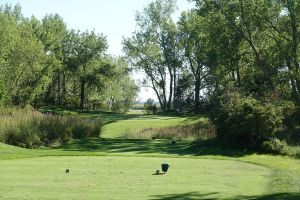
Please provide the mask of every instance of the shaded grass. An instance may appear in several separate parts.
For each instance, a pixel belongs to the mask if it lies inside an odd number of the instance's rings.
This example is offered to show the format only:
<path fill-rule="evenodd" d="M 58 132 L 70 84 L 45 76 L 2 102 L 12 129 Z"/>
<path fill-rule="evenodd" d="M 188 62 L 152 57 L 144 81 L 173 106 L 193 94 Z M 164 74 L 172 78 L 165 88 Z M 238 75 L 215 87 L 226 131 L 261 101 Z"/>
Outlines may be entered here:
<path fill-rule="evenodd" d="M 246 196 L 242 196 L 240 195 L 235 197 L 225 198 L 218 198 L 218 193 L 214 192 L 209 193 L 205 192 L 201 193 L 202 192 L 191 192 L 187 193 L 178 194 L 164 195 L 155 195 L 150 199 L 155 200 L 179 200 L 183 199 L 188 200 L 216 200 L 220 199 L 225 200 L 295 200 L 300 199 L 300 193 L 280 193 L 269 195 L 259 195 L 255 196 L 255 195 Z"/>
<path fill-rule="evenodd" d="M 163 154 L 172 156 L 173 155 L 188 156 L 192 155 L 193 156 L 218 155 L 224 156 L 239 157 L 254 153 L 249 151 L 242 151 L 233 149 L 226 146 L 216 139 L 207 140 L 201 141 L 178 141 L 174 146 L 171 142 L 171 140 L 167 140 L 163 139 L 159 140 L 133 139 L 113 138 L 86 138 L 88 139 L 76 140 L 71 140 L 68 144 L 55 148 L 65 151 L 83 151 L 97 152 L 118 153 L 133 154 Z"/>

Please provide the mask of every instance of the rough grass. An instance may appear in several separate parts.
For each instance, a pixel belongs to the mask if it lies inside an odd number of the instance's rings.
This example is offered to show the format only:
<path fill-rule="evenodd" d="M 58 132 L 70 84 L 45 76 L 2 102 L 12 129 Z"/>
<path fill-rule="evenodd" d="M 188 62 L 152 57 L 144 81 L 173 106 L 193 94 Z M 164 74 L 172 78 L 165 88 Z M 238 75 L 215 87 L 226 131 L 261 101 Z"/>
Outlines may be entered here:
<path fill-rule="evenodd" d="M 126 138 L 143 139 L 170 139 L 175 140 L 173 139 L 180 140 L 204 140 L 211 139 L 216 137 L 215 130 L 214 126 L 206 119 L 205 118 L 201 118 L 200 120 L 194 123 L 190 124 L 172 126 L 168 127 L 154 128 L 148 128 L 142 129 L 130 130 L 126 132 L 124 137 Z"/>
<path fill-rule="evenodd" d="M 95 120 L 72 117 L 65 117 L 56 115 L 48 114 L 43 114 L 35 110 L 11 109 L 2 110 L 0 112 L 0 141 L 5 143 L 23 147 L 32 148 L 48 144 L 55 142 L 66 142 L 72 138 L 98 137 L 100 133 L 102 124 L 100 119 Z"/>

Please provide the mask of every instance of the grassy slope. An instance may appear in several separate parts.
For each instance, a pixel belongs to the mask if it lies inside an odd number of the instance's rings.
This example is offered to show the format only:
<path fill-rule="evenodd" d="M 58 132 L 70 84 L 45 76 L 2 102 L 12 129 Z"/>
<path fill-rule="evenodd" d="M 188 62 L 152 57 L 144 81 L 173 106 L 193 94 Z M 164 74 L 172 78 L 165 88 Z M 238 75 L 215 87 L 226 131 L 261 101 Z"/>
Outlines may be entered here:
<path fill-rule="evenodd" d="M 169 144 L 170 141 L 164 140 L 153 141 L 145 140 L 132 140 L 116 138 L 104 138 L 100 139 L 75 140 L 65 146 L 58 149 L 50 149 L 29 150 L 0 144 L 0 171 L 4 171 L 0 176 L 7 178 L 6 184 L 0 186 L 0 195 L 10 186 L 14 187 L 23 182 L 15 179 L 21 176 L 29 183 L 23 187 L 16 188 L 14 193 L 6 194 L 12 198 L 29 191 L 30 184 L 34 184 L 41 174 L 34 174 L 38 169 L 39 165 L 34 166 L 29 174 L 24 177 L 19 174 L 23 171 L 14 170 L 14 166 L 27 166 L 31 163 L 35 163 L 37 159 L 26 159 L 16 160 L 12 158 L 20 158 L 44 156 L 52 156 L 47 159 L 41 157 L 38 163 L 46 163 L 45 165 L 55 164 L 56 170 L 51 170 L 42 177 L 47 178 L 53 177 L 56 172 L 63 179 L 57 179 L 64 183 L 69 180 L 61 171 L 66 167 L 56 156 L 88 156 L 103 155 L 107 157 L 93 157 L 89 159 L 90 163 L 84 161 L 86 157 L 75 157 L 76 162 L 70 158 L 63 157 L 71 160 L 72 168 L 77 168 L 81 179 L 77 179 L 77 184 L 83 182 L 83 179 L 93 180 L 93 176 L 100 180 L 107 180 L 107 176 L 122 180 L 127 180 L 132 183 L 131 188 L 125 184 L 113 186 L 115 182 L 111 182 L 111 187 L 104 190 L 113 192 L 120 189 L 120 197 L 135 187 L 139 186 L 133 194 L 138 198 L 165 199 L 234 199 L 300 199 L 300 160 L 288 157 L 252 154 L 248 152 L 238 152 L 227 149 L 212 141 L 197 143 L 192 143 L 181 141 L 174 146 Z M 144 116 L 134 115 L 133 116 L 116 114 L 112 115 L 106 113 L 101 116 L 106 117 L 107 125 L 116 125 L 123 121 L 127 121 L 127 127 L 124 125 L 115 127 L 129 128 L 131 124 L 129 120 L 152 120 Z M 148 174 L 153 172 L 161 162 L 166 160 L 173 162 L 169 176 L 159 176 L 158 180 Z M 136 174 L 140 179 L 145 180 L 144 184 L 135 179 L 133 175 L 126 176 L 121 173 L 116 175 L 116 171 L 121 171 L 130 167 L 130 173 Z M 95 187 L 85 185 L 82 190 L 90 192 L 91 198 L 99 196 Z M 223 168 L 225 160 L 240 161 L 232 164 L 234 171 L 241 169 L 237 174 L 233 173 L 230 167 Z M 105 159 L 115 159 L 120 164 L 113 167 L 106 167 Z M 68 114 L 76 114 L 88 117 L 98 117 L 100 113 L 71 113 L 68 110 Z M 49 180 L 45 182 L 45 188 L 39 188 L 43 191 L 57 186 Z M 131 166 L 132 163 L 143 163 L 143 168 Z M 181 122 L 187 122 L 195 120 L 191 115 L 189 119 L 184 118 Z M 76 193 L 78 185 L 71 185 L 71 191 Z M 153 191 L 145 190 L 144 186 L 153 185 Z M 117 193 L 106 193 L 107 197 L 111 195 L 117 199 Z M 95 162 L 104 166 L 89 166 Z M 39 198 L 39 192 L 34 192 L 35 199 Z M 262 195 L 258 188 L 265 190 L 265 195 Z M 204 170 L 211 169 L 215 176 Z M 192 176 L 204 172 L 205 176 Z M 162 190 L 160 185 L 166 185 L 167 189 Z M 195 183 L 199 183 L 201 187 L 194 188 Z M 263 174 L 250 173 L 257 170 Z M 201 180 L 205 180 L 205 186 L 201 184 Z M 49 194 L 42 198 L 53 195 L 49 190 Z M 256 164 L 247 166 L 246 162 Z M 90 171 L 96 171 L 92 177 Z M 250 183 L 241 183 L 249 179 Z M 190 185 L 190 189 L 182 185 Z M 248 197 L 238 197 L 242 194 Z M 190 178 L 191 184 L 186 183 Z M 91 184 L 103 183 L 98 181 Z M 242 177 L 249 174 L 248 178 Z M 86 163 L 83 167 L 80 163 Z M 219 161 L 211 164 L 214 160 Z M 100 173 L 101 169 L 106 172 Z M 187 174 L 190 170 L 191 174 Z"/>

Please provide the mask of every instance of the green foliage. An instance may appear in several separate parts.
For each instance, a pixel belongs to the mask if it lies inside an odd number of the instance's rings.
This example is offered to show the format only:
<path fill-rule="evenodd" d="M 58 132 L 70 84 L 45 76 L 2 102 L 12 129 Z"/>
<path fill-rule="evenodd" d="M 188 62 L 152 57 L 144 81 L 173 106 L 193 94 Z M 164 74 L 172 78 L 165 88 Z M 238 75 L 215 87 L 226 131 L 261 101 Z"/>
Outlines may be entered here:
<path fill-rule="evenodd" d="M 110 58 L 107 62 L 112 64 L 113 68 L 111 68 L 111 72 L 108 78 L 105 79 L 106 83 L 104 87 L 105 88 L 102 92 L 101 97 L 98 97 L 102 101 L 101 109 L 105 111 L 120 112 L 127 112 L 131 106 L 137 95 L 139 89 L 135 82 L 130 78 L 130 70 L 128 65 L 123 58 Z M 95 93 L 94 97 L 98 96 Z M 97 101 L 97 98 L 93 98 L 96 100 Z M 98 101 L 101 105 L 101 102 Z"/>
<path fill-rule="evenodd" d="M 0 117 L 1 121 L 0 126 L 1 127 L 0 134 L 0 140 L 5 143 L 28 148 L 34 148 L 44 144 L 45 145 L 50 144 L 54 142 L 66 142 L 73 138 L 98 137 L 101 131 L 102 124 L 101 120 L 90 120 L 78 118 L 70 117 L 64 117 L 52 115 L 44 115 L 36 111 L 24 110 L 5 110 L 1 112 Z"/>
<path fill-rule="evenodd" d="M 83 32 L 72 30 L 68 30 L 64 21 L 59 15 L 55 14 L 46 15 L 41 21 L 33 16 L 29 19 L 22 16 L 20 5 L 13 7 L 8 5 L 0 8 L 0 85 L 0 104 L 10 104 L 18 106 L 23 106 L 30 104 L 36 107 L 44 105 L 54 105 L 87 108 L 95 107 L 93 104 L 100 104 L 107 99 L 106 93 L 113 87 L 109 84 L 116 84 L 117 75 L 123 79 L 118 81 L 120 93 L 115 92 L 115 102 L 112 110 L 127 110 L 137 91 L 136 87 L 129 75 L 126 71 L 128 67 L 124 62 L 116 62 L 107 55 L 106 56 L 107 44 L 106 37 L 102 34 L 98 34 L 93 31 L 87 31 Z M 121 73 L 119 69 L 123 70 Z"/>
<path fill-rule="evenodd" d="M 14 12 L 20 12 L 19 7 L 13 11 L 12 8 L 7 7 L 2 10 L 0 8 L 0 27 L 1 25 L 0 34 L 1 41 L 0 52 L 0 62 L 1 66 L 0 71 L 0 78 L 5 85 L 6 91 L 9 91 L 9 100 L 15 105 L 23 106 L 32 101 L 35 96 L 40 94 L 42 86 L 48 71 L 45 62 L 46 57 L 43 50 L 43 46 L 33 34 L 32 28 L 25 19 Z"/>
<path fill-rule="evenodd" d="M 8 98 L 9 98 L 4 84 L 3 83 L 1 79 L 0 80 L 0 107 L 1 107 L 7 104 L 8 102 Z"/>
<path fill-rule="evenodd" d="M 180 112 L 189 112 L 194 109 L 194 103 L 195 105 L 194 96 L 194 80 L 192 75 L 186 70 L 187 71 L 182 71 L 181 74 L 178 78 L 175 90 L 176 95 L 174 98 L 174 108 Z"/>
<path fill-rule="evenodd" d="M 133 34 L 132 38 L 127 38 L 123 40 L 123 50 L 125 53 L 127 58 L 135 69 L 141 70 L 146 74 L 146 78 L 143 84 L 154 89 L 160 104 L 160 106 L 163 111 L 167 111 L 171 110 L 173 101 L 174 85 L 176 78 L 176 74 L 182 63 L 180 59 L 179 52 L 178 30 L 176 24 L 173 22 L 172 17 L 176 7 L 176 1 L 172 0 L 155 0 L 147 5 L 142 12 L 138 12 L 136 15 L 137 30 Z"/>
<path fill-rule="evenodd" d="M 157 110 L 157 107 L 155 103 L 154 99 L 149 98 L 144 104 L 144 107 L 146 114 L 152 114 L 150 113 L 155 114 L 156 114 Z"/>
<path fill-rule="evenodd" d="M 192 91 L 194 93 L 192 97 L 193 104 L 193 110 L 195 114 L 199 113 L 201 111 L 200 92 L 204 93 L 204 89 L 206 85 L 207 80 L 209 80 L 211 74 L 208 68 L 210 64 L 209 59 L 211 49 L 209 48 L 208 33 L 204 31 L 207 26 L 205 22 L 205 18 L 198 15 L 195 10 L 187 12 L 183 12 L 180 19 L 178 23 L 180 43 L 181 43 L 182 47 L 181 47 L 184 54 L 183 58 L 188 65 L 189 69 L 181 72 L 181 76 L 178 80 L 178 90 L 180 87 L 184 87 L 185 83 L 189 82 L 183 82 L 187 78 L 192 78 Z M 185 90 L 179 92 L 179 94 L 183 93 L 190 90 L 191 86 L 186 88 L 180 88 Z M 184 105 L 178 108 L 181 109 L 186 107 Z M 190 77 L 185 73 L 189 72 Z"/>
<path fill-rule="evenodd" d="M 282 141 L 276 138 L 274 138 L 274 139 L 262 142 L 261 150 L 267 153 L 271 153 L 275 154 L 286 155 L 292 156 L 296 155 L 296 149 L 288 145 L 286 141 Z"/>
<path fill-rule="evenodd" d="M 287 113 L 287 109 L 283 106 L 266 102 L 266 103 L 261 102 L 251 97 L 243 97 L 236 93 L 232 93 L 222 97 L 215 111 L 211 113 L 211 118 L 216 126 L 217 136 L 237 146 L 242 147 L 256 147 L 262 143 L 270 138 L 273 138 L 278 130 L 282 130 L 284 127 L 284 123 L 285 115 L 289 116 Z"/>
<path fill-rule="evenodd" d="M 299 107 L 290 106 L 286 106 L 285 109 L 286 112 L 285 117 L 284 123 L 287 127 L 290 130 L 294 130 L 300 123 L 300 111 Z"/>

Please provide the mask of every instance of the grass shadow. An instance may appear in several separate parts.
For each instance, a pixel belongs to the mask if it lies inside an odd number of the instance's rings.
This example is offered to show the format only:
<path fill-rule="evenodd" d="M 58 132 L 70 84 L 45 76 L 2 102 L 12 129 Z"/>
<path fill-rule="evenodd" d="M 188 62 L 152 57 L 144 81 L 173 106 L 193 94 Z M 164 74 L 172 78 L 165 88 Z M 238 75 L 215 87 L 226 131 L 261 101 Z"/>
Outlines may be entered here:
<path fill-rule="evenodd" d="M 213 155 L 218 155 L 234 157 L 241 157 L 252 153 L 254 152 L 236 150 L 225 146 L 216 139 L 212 139 L 203 141 L 195 141 L 191 142 L 187 141 L 179 141 L 178 140 L 176 144 L 172 144 L 170 139 L 161 140 L 132 139 L 112 138 L 87 138 L 85 139 L 77 140 L 73 140 L 69 142 L 69 143 L 57 148 L 66 151 L 80 151 L 112 153 L 124 153 L 147 154 L 156 154 L 183 155 L 192 155 L 196 156 Z"/>
<path fill-rule="evenodd" d="M 235 197 L 225 198 L 219 197 L 222 195 L 220 194 L 215 192 L 209 193 L 190 192 L 188 193 L 179 194 L 163 195 L 156 195 L 151 197 L 151 200 L 219 200 L 269 200 L 296 200 L 300 199 L 300 193 L 279 193 L 267 195 L 253 196 L 239 196 Z"/>
<path fill-rule="evenodd" d="M 188 193 L 179 194 L 163 195 L 155 195 L 150 198 L 152 200 L 213 200 L 220 199 L 216 196 L 218 196 L 218 193 L 204 193 L 194 192 L 190 192 Z"/>
<path fill-rule="evenodd" d="M 84 110 L 73 108 L 52 107 L 42 107 L 38 110 L 44 113 L 47 113 L 63 115 L 71 116 L 69 115 L 85 117 L 93 119 L 94 118 L 101 118 L 104 120 L 104 124 L 108 124 L 113 123 L 118 121 L 134 119 L 137 120 L 141 119 L 144 120 L 150 119 L 148 120 L 155 119 L 160 120 L 162 116 L 163 117 L 165 118 L 162 120 L 170 120 L 176 118 L 181 118 L 183 117 L 188 118 L 183 122 L 191 122 L 197 120 L 197 119 L 202 116 L 196 116 L 192 114 L 182 113 L 158 113 L 154 115 L 148 115 L 141 113 L 123 113 L 109 112 L 94 110 Z"/>

